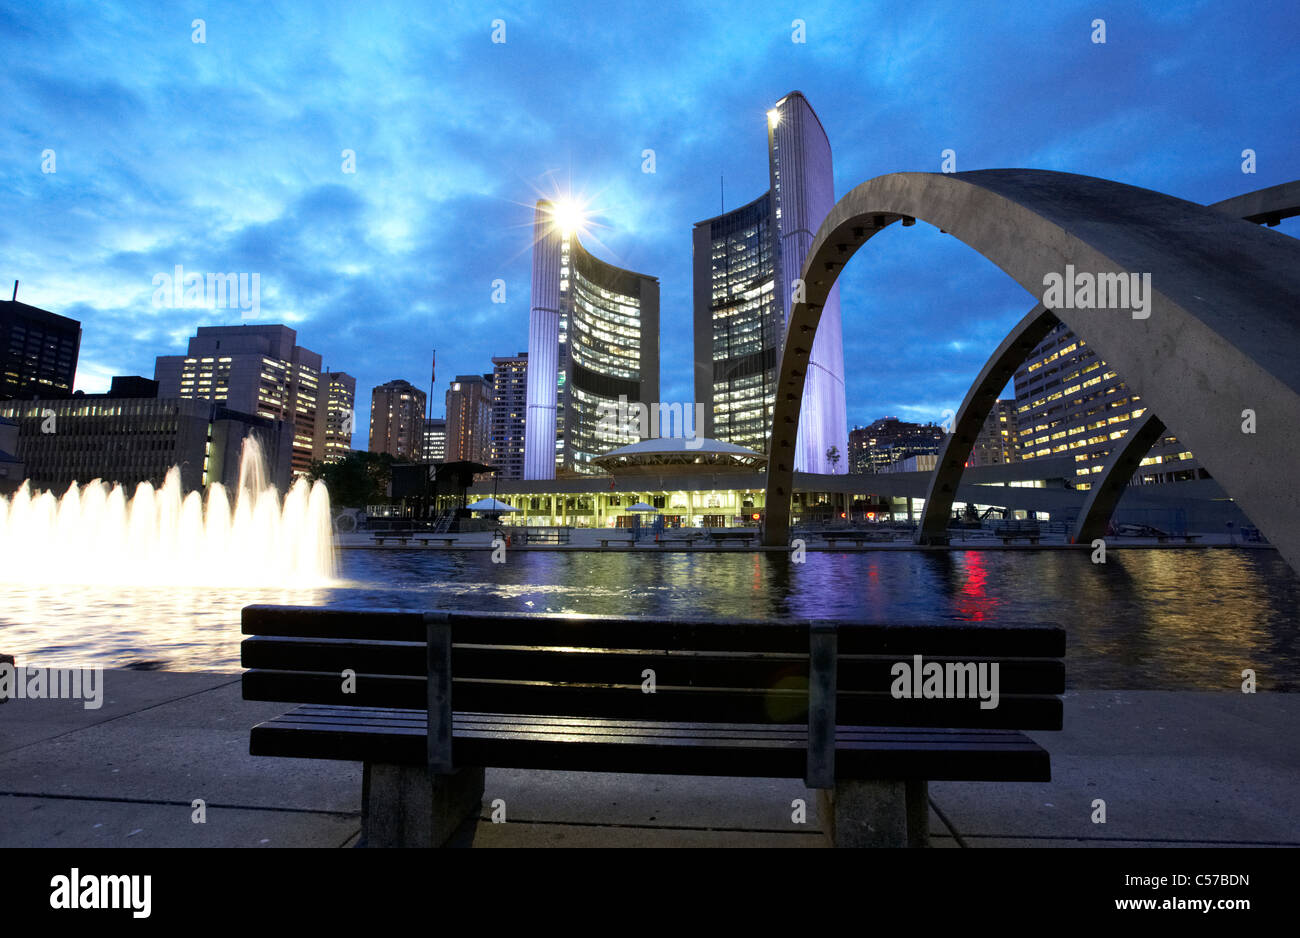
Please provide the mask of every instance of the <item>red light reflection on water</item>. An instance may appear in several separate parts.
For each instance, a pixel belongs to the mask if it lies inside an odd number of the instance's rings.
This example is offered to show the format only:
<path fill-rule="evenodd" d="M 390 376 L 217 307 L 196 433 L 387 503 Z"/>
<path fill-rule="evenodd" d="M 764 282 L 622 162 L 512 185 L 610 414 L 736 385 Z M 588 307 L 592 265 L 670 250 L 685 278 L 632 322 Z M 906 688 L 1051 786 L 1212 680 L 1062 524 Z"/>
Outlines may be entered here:
<path fill-rule="evenodd" d="M 987 593 L 988 570 L 982 553 L 978 551 L 966 551 L 964 555 L 967 577 L 965 582 L 956 595 L 956 610 L 964 618 L 974 621 L 983 621 L 994 608 L 999 604 L 999 600 Z"/>

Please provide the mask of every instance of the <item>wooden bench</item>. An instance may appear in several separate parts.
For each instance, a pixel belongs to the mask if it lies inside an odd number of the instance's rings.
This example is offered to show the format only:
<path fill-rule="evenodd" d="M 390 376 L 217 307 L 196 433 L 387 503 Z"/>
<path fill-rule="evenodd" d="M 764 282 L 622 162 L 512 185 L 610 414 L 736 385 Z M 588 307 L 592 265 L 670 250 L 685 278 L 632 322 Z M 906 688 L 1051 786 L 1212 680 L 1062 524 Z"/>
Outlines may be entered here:
<path fill-rule="evenodd" d="M 733 531 L 722 530 L 720 531 L 709 531 L 707 537 L 712 541 L 721 545 L 728 541 L 739 540 L 743 545 L 747 546 L 756 540 L 757 536 L 753 531 L 747 531 L 743 530 Z"/>
<path fill-rule="evenodd" d="M 698 538 L 693 536 L 660 536 L 657 540 L 660 547 L 663 548 L 670 544 L 683 544 L 687 550 L 693 550 L 694 545 Z"/>
<path fill-rule="evenodd" d="M 618 536 L 616 537 L 604 537 L 599 539 L 600 546 L 603 548 L 608 548 L 610 544 L 615 544 L 623 546 L 632 546 L 635 542 L 635 538 L 631 536 Z"/>
<path fill-rule="evenodd" d="M 457 536 L 428 535 L 430 536 L 421 536 L 414 538 L 417 542 L 427 547 L 430 542 L 435 541 L 441 541 L 445 547 L 451 547 L 457 540 Z"/>
<path fill-rule="evenodd" d="M 1179 540 L 1185 543 L 1192 543 L 1200 539 L 1201 535 L 1185 534 L 1162 534 L 1157 536 L 1158 543 L 1167 543 L 1170 539 Z"/>
<path fill-rule="evenodd" d="M 994 524 L 993 531 L 994 535 L 1000 538 L 1005 546 L 1012 541 L 1020 539 L 1028 539 L 1032 545 L 1038 545 L 1041 535 L 1041 529 L 1037 521 L 1005 521 Z"/>
<path fill-rule="evenodd" d="M 1059 627 L 950 623 L 931 625 L 717 622 L 472 612 L 419 612 L 249 606 L 242 613 L 243 697 L 304 705 L 251 729 L 252 755 L 363 762 L 363 840 L 368 846 L 464 844 L 481 812 L 485 767 L 798 779 L 819 792 L 822 823 L 837 845 L 923 845 L 927 839 L 927 780 L 1050 781 L 1049 754 L 1017 730 L 1061 728 L 1065 635 Z M 915 654 L 940 665 L 998 665 L 998 706 L 984 709 L 977 698 L 896 699 L 896 664 L 914 664 Z M 344 669 L 356 672 L 354 692 L 345 693 Z M 655 693 L 643 692 L 647 668 L 655 673 Z"/>
<path fill-rule="evenodd" d="M 536 528 L 524 527 L 524 544 L 537 543 L 568 544 L 570 541 L 571 529 L 566 527 L 544 528 Z"/>
<path fill-rule="evenodd" d="M 409 534 L 377 533 L 373 535 L 374 543 L 378 546 L 383 546 L 385 541 L 396 540 L 400 546 L 406 546 L 407 540 L 413 536 Z"/>
<path fill-rule="evenodd" d="M 861 547 L 865 542 L 875 540 L 872 536 L 865 532 L 839 531 L 828 531 L 821 534 L 822 539 L 832 546 L 835 546 L 836 542 L 845 540 L 853 542 L 856 546 Z"/>

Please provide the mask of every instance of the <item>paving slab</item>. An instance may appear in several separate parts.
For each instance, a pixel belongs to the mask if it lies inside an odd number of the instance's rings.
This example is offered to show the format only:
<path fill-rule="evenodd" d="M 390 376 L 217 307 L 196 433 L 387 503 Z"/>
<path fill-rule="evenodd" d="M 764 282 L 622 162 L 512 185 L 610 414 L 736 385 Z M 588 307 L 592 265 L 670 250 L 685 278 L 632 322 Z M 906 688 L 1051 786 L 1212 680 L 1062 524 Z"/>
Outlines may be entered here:
<path fill-rule="evenodd" d="M 103 675 L 103 704 L 98 709 L 87 709 L 82 700 L 47 699 L 11 699 L 0 706 L 0 756 L 36 742 L 113 720 L 195 694 L 238 682 L 238 674 L 207 672 L 183 672 L 104 670 Z"/>
<path fill-rule="evenodd" d="M 359 815 L 257 810 L 208 804 L 205 823 L 193 823 L 194 809 L 190 804 L 166 804 L 78 799 L 0 796 L 0 815 L 3 819 L 0 847 L 312 847 L 337 848 L 355 839 L 360 827 Z"/>
<path fill-rule="evenodd" d="M 816 794 L 798 780 L 580 772 L 558 772 L 505 769 L 487 769 L 484 802 L 489 812 L 495 798 L 504 801 L 507 820 L 666 827 L 689 827 L 797 833 L 820 828 Z M 931 836 L 950 833 L 940 818 L 930 811 Z M 804 822 L 797 822 L 795 800 L 802 800 Z"/>
<path fill-rule="evenodd" d="M 1065 839 L 1055 838 L 975 837 L 965 841 L 966 846 L 973 849 L 988 848 L 1182 848 L 1215 848 L 1234 847 L 1266 849 L 1270 846 L 1251 842 L 1234 841 L 1230 842 L 1183 840 L 1172 841 L 1154 840 L 1128 840 L 1120 838 Z"/>
<path fill-rule="evenodd" d="M 500 797 L 505 803 L 506 817 L 532 821 L 573 821 L 602 825 L 610 824 L 724 828 L 796 833 L 808 829 L 818 829 L 815 795 L 801 781 L 778 779 L 740 779 L 715 777 L 488 769 L 483 800 L 487 806 Z M 802 801 L 805 820 L 801 825 L 793 820 L 796 800 Z"/>
<path fill-rule="evenodd" d="M 0 760 L 0 792 L 189 803 L 196 798 L 222 804 L 360 813 L 361 769 L 358 763 L 253 757 L 248 752 L 249 729 L 258 722 L 286 712 L 290 704 L 243 701 L 239 682 L 224 675 L 220 685 L 156 704 L 18 749 Z M 45 701 L 14 701 L 4 707 L 41 707 Z"/>
<path fill-rule="evenodd" d="M 482 822 L 476 830 L 474 848 L 524 847 L 675 848 L 705 847 L 768 848 L 805 848 L 826 846 L 821 833 L 781 833 L 726 830 L 700 830 L 654 827 L 605 826 L 574 824 L 545 824 L 517 822 L 498 823 Z"/>
<path fill-rule="evenodd" d="M 350 846 L 359 832 L 361 766 L 329 761 L 256 758 L 247 754 L 249 727 L 290 708 L 287 704 L 243 701 L 236 674 L 106 671 L 106 702 L 100 711 L 83 710 L 78 701 L 11 701 L 0 711 L 0 846 L 127 844 L 131 845 Z M 1300 706 L 1298 695 L 1138 691 L 1081 691 L 1065 694 L 1065 726 L 1060 733 L 1032 733 L 1052 754 L 1054 782 L 1039 784 L 934 782 L 930 795 L 958 836 L 931 810 L 933 846 L 1094 846 L 1224 844 L 1300 845 L 1300 734 L 1295 733 Z M 814 796 L 800 781 L 488 769 L 478 845 L 805 846 L 822 844 Z M 195 797 L 208 803 L 208 824 L 195 826 L 190 818 Z M 505 802 L 507 824 L 491 824 L 492 800 Z M 1092 801 L 1106 800 L 1107 822 L 1094 825 Z M 806 825 L 792 820 L 795 799 L 806 801 Z"/>
<path fill-rule="evenodd" d="M 1126 841 L 1244 842 L 1300 845 L 1300 735 L 1295 730 L 1299 702 L 1294 695 L 1142 691 L 1085 691 L 1067 695 L 1065 728 L 1060 733 L 1031 733 L 1052 755 L 1052 783 L 932 783 L 930 794 L 960 835 Z M 1106 823 L 1093 823 L 1095 799 L 1105 801 Z"/>

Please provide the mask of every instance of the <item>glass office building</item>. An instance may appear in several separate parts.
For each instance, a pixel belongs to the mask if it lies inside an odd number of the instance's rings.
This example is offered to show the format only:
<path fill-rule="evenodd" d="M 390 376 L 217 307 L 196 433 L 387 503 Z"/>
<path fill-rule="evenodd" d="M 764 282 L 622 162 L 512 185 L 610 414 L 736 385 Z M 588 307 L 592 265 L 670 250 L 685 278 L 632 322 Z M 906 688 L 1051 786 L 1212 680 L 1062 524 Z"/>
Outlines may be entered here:
<path fill-rule="evenodd" d="M 531 480 L 598 473 L 591 460 L 629 441 L 602 421 L 603 405 L 617 406 L 622 402 L 659 402 L 659 281 L 655 278 L 614 266 L 595 257 L 582 246 L 577 231 L 560 224 L 551 201 L 538 201 L 534 221 L 533 275 L 527 377 L 527 408 L 524 477 Z"/>
<path fill-rule="evenodd" d="M 695 382 L 696 400 L 705 404 L 705 436 L 767 452 L 775 395 L 775 381 L 793 296 L 816 231 L 835 203 L 829 141 L 815 113 L 799 91 L 784 96 L 768 113 L 769 190 L 757 199 L 737 209 L 696 224 L 693 235 Z M 827 298 L 812 349 L 804 389 L 795 470 L 832 474 L 847 462 L 848 445 L 840 307 L 837 285 Z"/>

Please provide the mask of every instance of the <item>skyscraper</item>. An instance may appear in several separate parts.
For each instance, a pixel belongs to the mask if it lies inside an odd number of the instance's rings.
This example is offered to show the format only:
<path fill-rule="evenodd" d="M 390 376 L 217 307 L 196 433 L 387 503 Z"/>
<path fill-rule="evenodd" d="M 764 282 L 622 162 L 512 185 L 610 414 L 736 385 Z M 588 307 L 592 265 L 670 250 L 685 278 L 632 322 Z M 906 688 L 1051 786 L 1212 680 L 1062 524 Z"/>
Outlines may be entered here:
<path fill-rule="evenodd" d="M 23 398 L 58 398 L 71 396 L 78 360 L 81 327 L 79 322 L 15 300 L 0 302 L 0 400 Z"/>
<path fill-rule="evenodd" d="M 500 479 L 520 479 L 524 478 L 526 400 L 527 396 L 527 352 L 522 352 L 512 357 L 493 357 L 494 371 L 490 434 L 491 464 L 498 467 Z"/>
<path fill-rule="evenodd" d="M 610 265 L 592 256 L 580 243 L 577 226 L 566 224 L 563 213 L 549 201 L 538 201 L 534 219 L 532 302 L 528 353 L 525 479 L 543 479 L 601 472 L 590 460 L 626 443 L 618 429 L 603 422 L 602 403 L 617 407 L 621 401 L 659 403 L 659 282 L 656 278 Z"/>
<path fill-rule="evenodd" d="M 446 393 L 446 462 L 467 461 L 488 464 L 491 458 L 491 442 L 490 437 L 493 391 L 492 375 L 457 375 Z"/>
<path fill-rule="evenodd" d="M 314 456 L 321 356 L 296 344 L 296 331 L 283 325 L 248 325 L 240 326 L 199 327 L 189 342 L 186 356 L 157 356 L 155 370 L 160 398 L 204 399 L 223 403 L 234 411 L 292 422 L 294 427 L 292 461 L 293 473 L 306 473 Z"/>
<path fill-rule="evenodd" d="M 420 460 L 423 449 L 423 426 L 426 394 L 403 379 L 396 379 L 373 389 L 370 416 L 369 451 L 374 452 L 386 452 L 398 459 Z"/>
<path fill-rule="evenodd" d="M 352 449 L 352 435 L 354 428 L 356 379 L 345 372 L 327 372 L 321 378 L 321 400 L 318 404 L 313 459 L 330 463 L 342 461 Z"/>
<path fill-rule="evenodd" d="M 695 380 L 696 400 L 705 405 L 705 435 L 766 452 L 775 398 L 775 379 L 797 282 L 817 230 L 835 203 L 830 144 L 817 116 L 800 91 L 784 96 L 768 113 L 769 191 L 746 205 L 696 224 L 693 234 Z M 804 389 L 795 465 L 796 471 L 831 473 L 848 452 L 839 286 L 834 287 L 827 299 L 812 348 Z"/>

